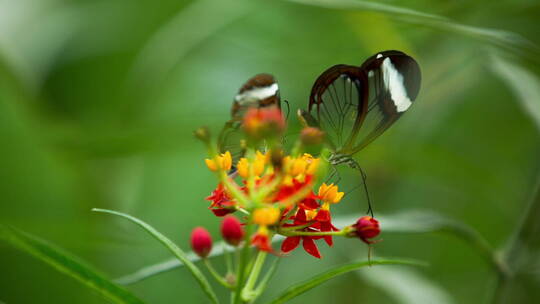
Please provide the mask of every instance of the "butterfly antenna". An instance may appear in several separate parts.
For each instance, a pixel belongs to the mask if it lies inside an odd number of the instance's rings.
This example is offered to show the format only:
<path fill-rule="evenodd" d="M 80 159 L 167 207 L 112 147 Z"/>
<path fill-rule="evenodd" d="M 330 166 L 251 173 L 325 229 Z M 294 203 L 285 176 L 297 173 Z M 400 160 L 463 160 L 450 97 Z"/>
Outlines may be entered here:
<path fill-rule="evenodd" d="M 283 100 L 283 101 L 287 106 L 287 111 L 286 120 L 287 122 L 289 117 L 290 111 L 290 105 L 288 101 L 287 100 Z"/>
<path fill-rule="evenodd" d="M 374 217 L 371 201 L 368 189 L 367 182 L 367 176 L 363 170 L 359 165 L 358 167 L 362 177 L 364 189 L 366 194 L 366 196 L 368 203 L 368 208 L 367 213 L 371 215 L 371 217 Z"/>

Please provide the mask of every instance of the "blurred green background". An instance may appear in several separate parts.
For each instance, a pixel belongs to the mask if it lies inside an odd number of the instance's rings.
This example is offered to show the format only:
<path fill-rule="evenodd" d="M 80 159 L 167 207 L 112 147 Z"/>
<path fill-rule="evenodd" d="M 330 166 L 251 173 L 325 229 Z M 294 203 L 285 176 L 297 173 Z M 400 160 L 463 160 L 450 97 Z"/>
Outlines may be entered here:
<path fill-rule="evenodd" d="M 208 124 L 216 134 L 228 115 L 233 96 L 244 81 L 260 71 L 274 74 L 279 82 L 282 98 L 290 102 L 292 110 L 305 107 L 313 81 L 327 67 L 339 63 L 360 65 L 368 56 L 385 49 L 399 49 L 417 58 L 424 78 L 420 95 L 409 113 L 356 157 L 367 172 L 377 215 L 391 215 L 418 209 L 435 211 L 473 226 L 494 248 L 505 249 L 525 215 L 540 171 L 540 57 L 536 45 L 540 44 L 540 2 L 531 0 L 474 1 L 392 0 L 377 3 L 351 0 L 246 1 L 218 0 L 182 1 L 0 0 L 0 221 L 46 239 L 85 260 L 113 278 L 170 258 L 170 254 L 142 230 L 123 220 L 89 211 L 94 207 L 109 208 L 135 215 L 151 224 L 187 250 L 190 229 L 203 224 L 217 237 L 219 222 L 207 209 L 205 198 L 215 186 L 215 180 L 204 166 L 205 148 L 191 136 L 196 127 Z M 393 267 L 368 269 L 340 277 L 298 298 L 291 303 L 484 303 L 493 298 L 497 273 L 467 243 L 446 234 L 383 233 L 383 242 L 376 245 L 376 255 L 412 258 L 427 261 L 430 267 L 416 269 Z M 80 284 L 27 255 L 0 242 L 0 303 L 104 303 L 103 299 Z M 366 257 L 367 247 L 357 240 L 339 240 L 331 250 L 322 245 L 324 258 L 319 261 L 298 250 L 284 260 L 263 299 L 269 300 L 291 284 L 340 263 Z M 148 303 L 207 303 L 206 298 L 185 270 L 174 270 L 127 287 Z M 526 273 L 507 289 L 505 303 L 539 303 L 540 276 L 538 251 L 531 251 L 521 268 Z M 363 192 L 354 190 L 334 211 L 340 215 L 360 214 L 366 210 Z M 343 189 L 351 189 L 359 182 L 344 172 Z M 534 233 L 530 233 L 533 243 L 540 247 Z M 289 123 L 298 128 L 293 114 Z"/>

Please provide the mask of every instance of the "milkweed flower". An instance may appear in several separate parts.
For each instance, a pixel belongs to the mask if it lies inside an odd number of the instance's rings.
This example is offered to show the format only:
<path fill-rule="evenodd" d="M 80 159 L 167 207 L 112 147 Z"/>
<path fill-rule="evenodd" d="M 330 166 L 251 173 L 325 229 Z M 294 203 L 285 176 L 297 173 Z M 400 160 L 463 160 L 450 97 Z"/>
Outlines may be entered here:
<path fill-rule="evenodd" d="M 285 239 L 281 246 L 281 253 L 288 254 L 300 246 L 310 255 L 316 258 L 322 258 L 318 246 L 320 239 L 329 246 L 333 246 L 333 236 L 350 236 L 355 233 L 366 243 L 370 243 L 375 227 L 372 221 L 363 220 L 354 226 L 350 226 L 340 230 L 332 224 L 331 206 L 343 201 L 344 192 L 340 191 L 338 185 L 331 183 L 318 183 L 318 178 L 324 175 L 328 164 L 325 157 L 304 153 L 303 146 L 322 143 L 323 133 L 315 128 L 307 128 L 302 131 L 301 137 L 294 145 L 293 152 L 287 153 L 280 144 L 276 136 L 283 133 L 286 127 L 281 111 L 275 106 L 265 108 L 249 108 L 239 125 L 251 142 L 246 145 L 241 142 L 242 151 L 224 151 L 220 154 L 212 154 L 216 149 L 208 145 L 211 155 L 205 162 L 210 171 L 216 172 L 219 179 L 216 187 L 206 199 L 211 202 L 209 208 L 217 217 L 224 217 L 221 227 L 221 235 L 229 245 L 238 246 L 244 240 L 248 240 L 245 245 L 251 245 L 261 251 L 276 253 L 272 247 L 272 240 L 275 235 L 283 235 Z M 230 215 L 238 211 L 242 216 L 240 220 Z M 265 149 L 255 149 L 255 147 L 267 145 Z M 201 130 L 200 137 L 206 138 Z M 372 225 L 366 226 L 369 221 Z"/>
<path fill-rule="evenodd" d="M 214 159 L 206 159 L 205 162 L 208 168 L 212 171 L 224 170 L 227 171 L 231 169 L 232 163 L 232 158 L 231 153 L 228 151 L 218 156 L 214 157 Z"/>
<path fill-rule="evenodd" d="M 276 208 L 272 207 L 265 207 L 257 209 L 253 212 L 253 222 L 259 226 L 257 232 L 252 240 L 252 244 L 259 248 L 260 250 L 265 251 L 272 251 L 269 234 L 268 226 L 274 224 L 279 220 L 280 214 L 280 210 Z"/>

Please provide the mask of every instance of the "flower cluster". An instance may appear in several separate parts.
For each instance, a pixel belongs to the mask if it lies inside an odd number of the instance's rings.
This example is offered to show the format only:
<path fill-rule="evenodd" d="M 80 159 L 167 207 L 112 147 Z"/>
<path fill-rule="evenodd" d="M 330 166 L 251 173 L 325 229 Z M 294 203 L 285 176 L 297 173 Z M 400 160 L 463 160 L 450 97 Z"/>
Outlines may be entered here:
<path fill-rule="evenodd" d="M 246 244 L 251 244 L 262 251 L 278 253 L 272 246 L 272 238 L 276 235 L 284 236 L 280 254 L 290 253 L 301 244 L 305 251 L 316 258 L 322 258 L 316 241 L 323 239 L 328 246 L 333 246 L 333 236 L 357 236 L 369 245 L 380 232 L 377 221 L 370 217 L 363 217 L 355 224 L 340 230 L 332 224 L 331 208 L 343 199 L 345 193 L 340 191 L 338 185 L 318 182 L 326 173 L 328 165 L 323 156 L 316 157 L 305 152 L 308 146 L 319 145 L 323 142 L 324 133 L 316 128 L 307 128 L 303 130 L 299 139 L 294 145 L 290 153 L 285 152 L 278 138 L 285 131 L 285 122 L 279 108 L 268 107 L 259 109 L 253 108 L 248 110 L 242 123 L 247 142 L 243 157 L 234 160 L 232 154 L 237 155 L 236 151 L 225 151 L 220 154 L 216 153 L 209 140 L 205 141 L 210 151 L 210 158 L 205 160 L 208 169 L 216 173 L 219 181 L 216 187 L 206 199 L 211 202 L 209 209 L 219 218 L 234 212 L 242 213 L 245 230 L 236 228 L 234 242 L 228 241 L 231 245 L 238 246 L 242 237 Z M 326 155 L 323 149 L 318 155 Z M 199 131 L 200 135 L 208 132 Z M 206 250 L 198 250 L 204 254 Z M 225 240 L 229 238 L 223 235 Z M 236 227 L 240 225 L 230 225 Z"/>

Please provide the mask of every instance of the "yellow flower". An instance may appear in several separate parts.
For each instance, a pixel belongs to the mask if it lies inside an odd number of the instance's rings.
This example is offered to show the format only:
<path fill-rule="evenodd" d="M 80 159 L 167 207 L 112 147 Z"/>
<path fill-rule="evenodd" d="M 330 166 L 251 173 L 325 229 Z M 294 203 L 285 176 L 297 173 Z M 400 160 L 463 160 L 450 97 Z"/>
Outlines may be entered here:
<path fill-rule="evenodd" d="M 306 160 L 302 158 L 295 158 L 297 159 L 293 159 L 290 170 L 290 175 L 293 176 L 297 176 L 301 174 L 304 174 L 306 170 L 308 164 Z"/>
<path fill-rule="evenodd" d="M 313 220 L 317 214 L 318 211 L 316 210 L 305 210 L 306 214 L 306 219 L 309 221 Z"/>
<path fill-rule="evenodd" d="M 338 186 L 333 185 L 335 184 L 326 185 L 326 183 L 323 183 L 320 187 L 318 193 L 319 197 L 326 203 L 330 203 L 334 204 L 339 202 L 342 198 L 344 196 L 344 192 L 338 192 Z"/>
<path fill-rule="evenodd" d="M 266 155 L 261 153 L 262 152 L 257 151 L 256 154 L 255 160 L 253 165 L 254 169 L 254 173 L 256 176 L 260 176 L 264 171 L 264 168 L 267 161 L 267 159 Z"/>
<path fill-rule="evenodd" d="M 246 158 L 242 158 L 238 161 L 237 166 L 237 171 L 239 175 L 243 178 L 247 178 L 249 175 L 249 163 L 247 159 Z"/>
<path fill-rule="evenodd" d="M 253 213 L 253 221 L 254 223 L 262 226 L 266 226 L 271 225 L 277 222 L 279 218 L 280 214 L 280 213 L 279 209 L 272 207 L 263 207 L 265 208 L 260 208 L 255 210 Z"/>
<path fill-rule="evenodd" d="M 214 157 L 214 159 L 205 159 L 205 162 L 208 168 L 212 171 L 216 171 L 220 169 L 227 171 L 231 170 L 232 164 L 232 157 L 229 151 L 226 152 Z"/>
<path fill-rule="evenodd" d="M 243 178 L 248 178 L 250 173 L 250 169 L 253 168 L 253 173 L 257 178 L 263 174 L 267 160 L 267 156 L 258 151 L 257 150 L 254 162 L 250 165 L 248 159 L 242 158 L 238 161 L 237 166 L 238 174 Z"/>

